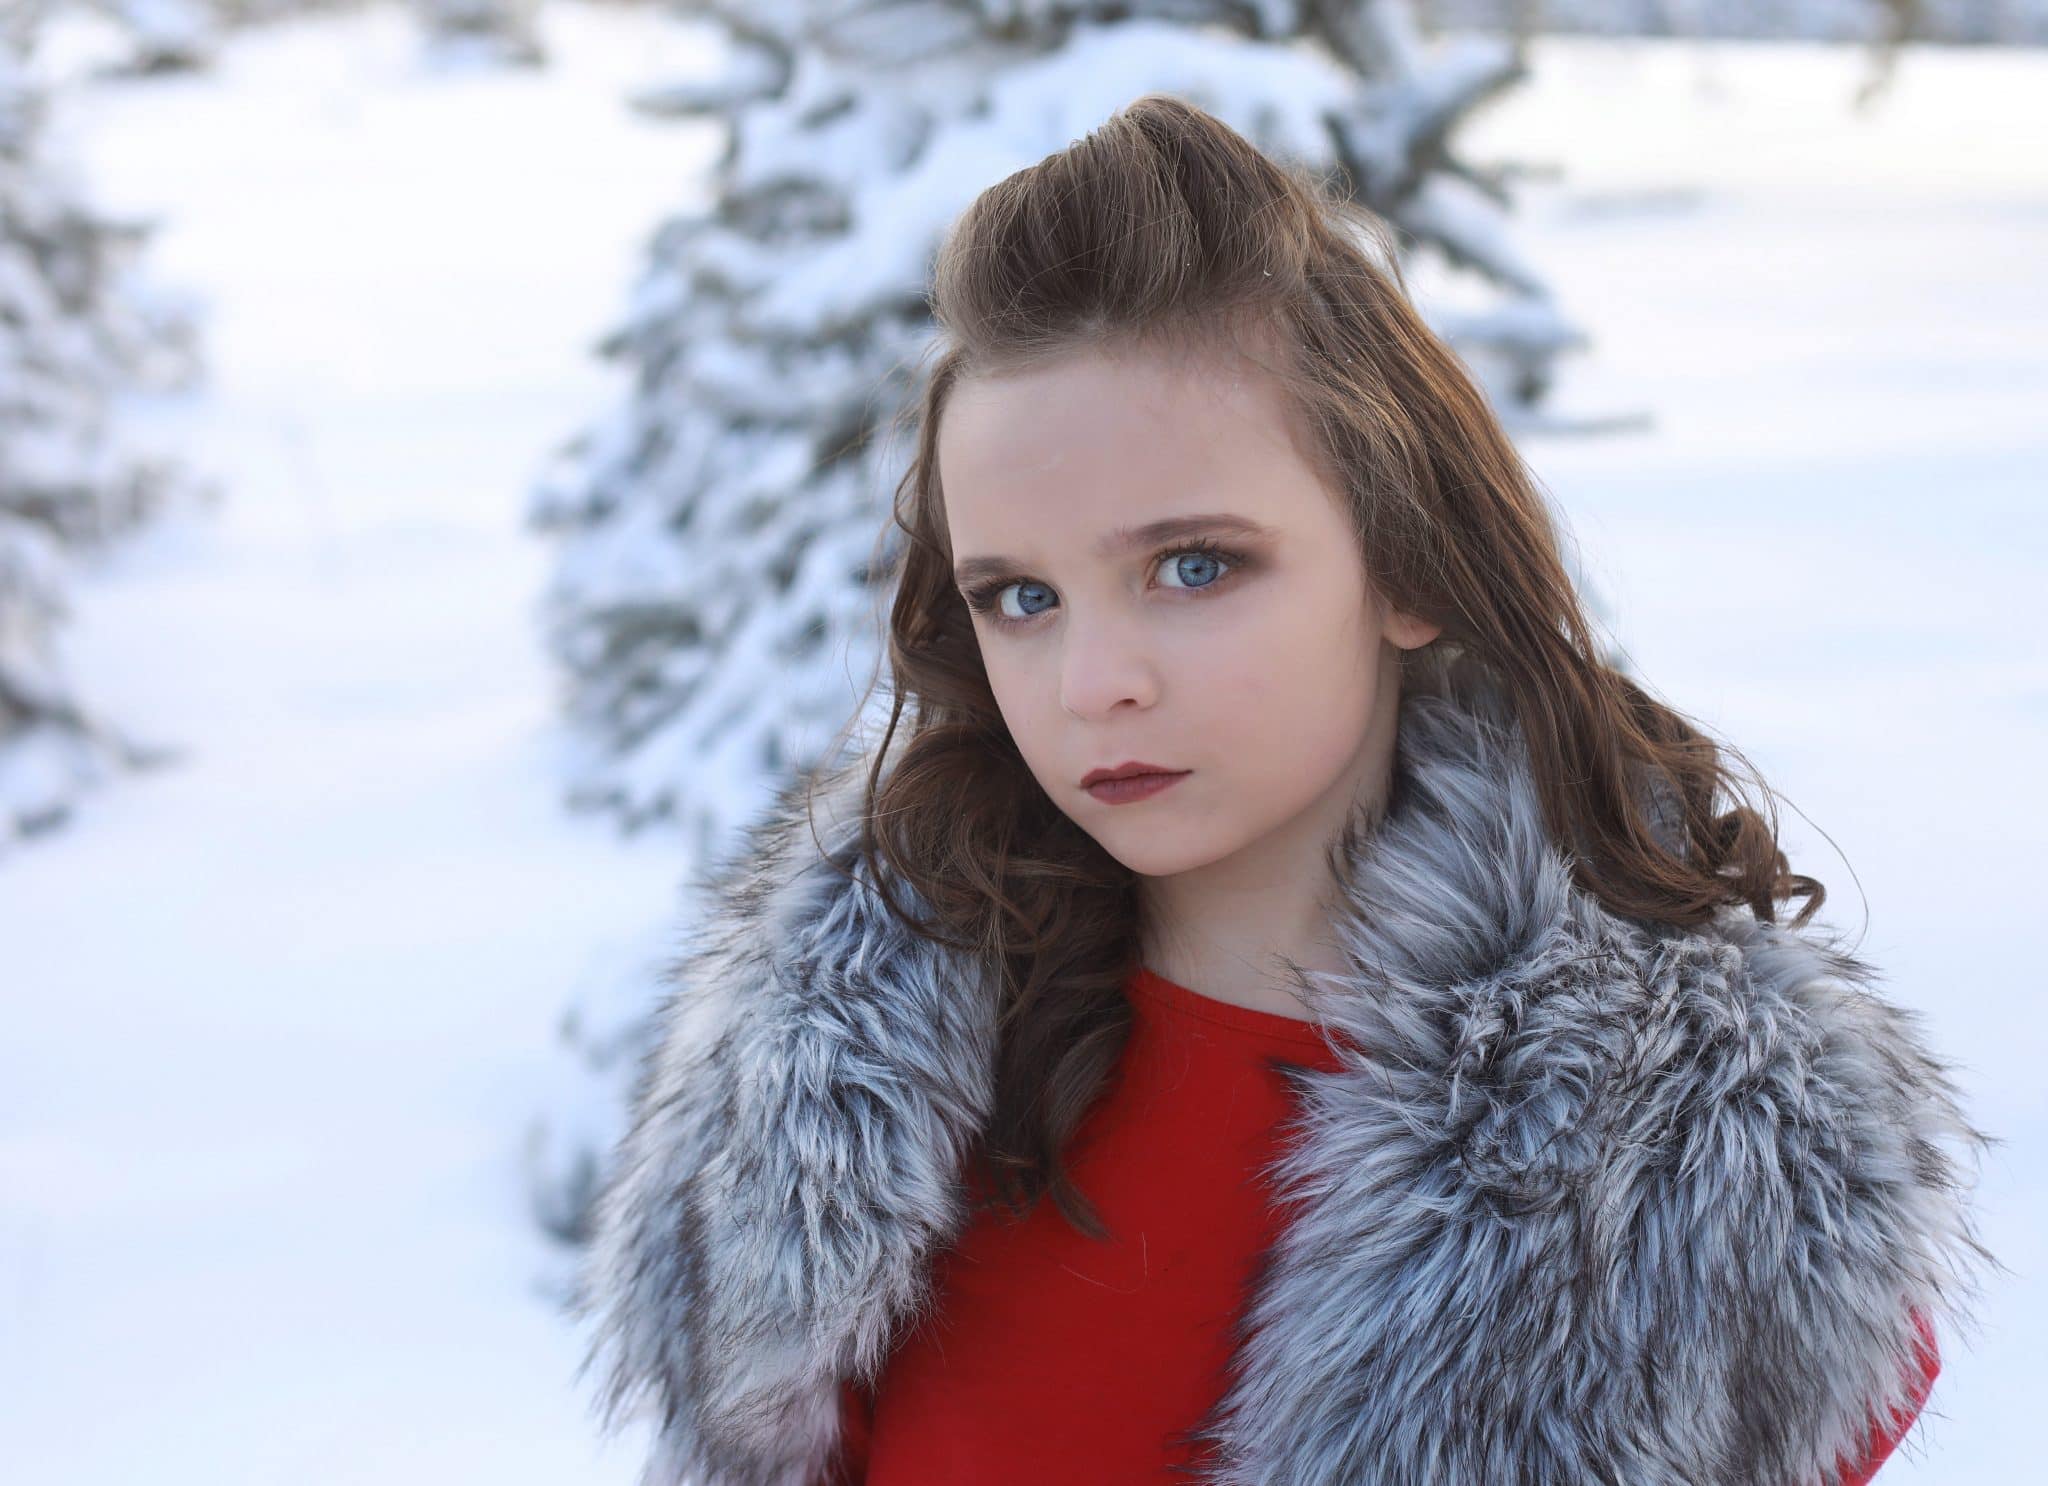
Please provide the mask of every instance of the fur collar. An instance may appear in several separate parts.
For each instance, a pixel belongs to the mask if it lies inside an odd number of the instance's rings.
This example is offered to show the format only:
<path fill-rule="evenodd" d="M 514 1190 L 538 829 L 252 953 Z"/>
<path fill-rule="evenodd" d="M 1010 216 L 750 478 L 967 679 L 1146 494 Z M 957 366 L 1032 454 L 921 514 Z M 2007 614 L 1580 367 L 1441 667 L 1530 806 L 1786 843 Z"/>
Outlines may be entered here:
<path fill-rule="evenodd" d="M 1403 694 L 1394 792 L 1384 819 L 1345 848 L 1341 927 L 1351 973 L 1303 987 L 1313 1010 L 1368 1051 L 1334 1072 L 1300 1071 L 1302 1136 L 1274 1171 L 1301 1202 L 1238 1319 L 1230 1388 L 1202 1425 L 1219 1447 L 1206 1484 L 1778 1486 L 1829 1480 L 1872 1416 L 1902 1404 L 1913 1372 L 1913 1309 L 1950 1326 L 1965 1323 L 1980 1261 L 1960 1159 L 1988 1141 L 1965 1121 L 1946 1065 L 1922 1044 L 1917 1015 L 1876 992 L 1874 970 L 1814 930 L 1763 925 L 1741 910 L 1698 932 L 1620 919 L 1577 888 L 1542 822 L 1517 724 L 1474 666 L 1450 660 Z M 602 1361 L 606 1424 L 649 1402 L 656 1431 L 642 1486 L 812 1486 L 837 1444 L 840 1378 L 874 1375 L 963 1215 L 959 1166 L 990 1105 L 995 987 L 976 967 L 901 932 L 875 900 L 823 866 L 821 847 L 847 866 L 864 763 L 819 789 L 815 840 L 794 786 L 748 837 L 675 965 L 576 1284 L 574 1312 L 597 1323 L 583 1369 Z"/>

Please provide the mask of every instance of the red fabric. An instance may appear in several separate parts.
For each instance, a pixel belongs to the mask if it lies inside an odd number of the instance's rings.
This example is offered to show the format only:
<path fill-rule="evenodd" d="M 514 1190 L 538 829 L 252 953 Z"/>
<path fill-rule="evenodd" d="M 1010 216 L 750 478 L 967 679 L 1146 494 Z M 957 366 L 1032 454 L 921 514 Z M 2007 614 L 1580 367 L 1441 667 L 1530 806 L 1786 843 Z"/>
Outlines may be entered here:
<path fill-rule="evenodd" d="M 819 1486 L 863 1486 L 867 1475 L 871 1432 L 872 1406 L 866 1394 L 850 1379 L 841 1384 L 842 1445 Z"/>
<path fill-rule="evenodd" d="M 1895 1412 L 1889 1423 L 1872 1416 L 1869 1427 L 1869 1442 L 1861 1460 L 1841 1459 L 1843 1486 L 1866 1486 L 1903 1438 L 1922 1409 L 1940 1369 L 1940 1359 L 1935 1335 L 1927 1315 L 1917 1310 L 1912 1315 L 1921 1340 L 1916 1355 L 1920 1375 L 1908 1405 Z"/>
<path fill-rule="evenodd" d="M 1315 1067 L 1335 1067 L 1337 1055 L 1308 1021 L 1219 1002 L 1140 969 L 1127 983 L 1135 1021 L 1116 1072 L 1068 1145 L 1068 1169 L 1115 1237 L 1100 1243 L 1075 1231 L 1048 1198 L 1020 1225 L 999 1214 L 982 1213 L 934 1263 L 935 1307 L 895 1348 L 878 1383 L 864 1468 L 849 1457 L 850 1479 L 872 1486 L 924 1486 L 971 1479 L 979 1486 L 1171 1482 L 1170 1466 L 1196 1457 L 1170 1434 L 1192 1426 L 1225 1385 L 1229 1324 L 1241 1309 L 1254 1258 L 1277 1232 L 1278 1214 L 1256 1175 L 1276 1150 L 1291 1097 L 1281 1075 L 1260 1062 L 1268 1054 Z M 848 1414 L 860 1414 L 860 1396 L 847 1389 Z"/>
<path fill-rule="evenodd" d="M 1268 1055 L 1327 1069 L 1337 1056 L 1309 1022 L 1213 1000 L 1140 968 L 1127 984 L 1136 1019 L 1119 1068 L 1069 1146 L 1069 1170 L 1115 1236 L 1102 1244 L 1078 1234 L 1046 1199 L 1020 1226 L 984 1212 L 933 1262 L 934 1307 L 890 1356 L 873 1395 L 849 1381 L 841 1387 L 844 1444 L 822 1486 L 923 1486 L 968 1479 L 984 1486 L 1178 1481 L 1171 1467 L 1199 1458 L 1175 1433 L 1192 1426 L 1225 1386 L 1230 1324 L 1242 1307 L 1254 1257 L 1274 1239 L 1285 1217 L 1257 1176 L 1277 1153 L 1291 1099 L 1280 1074 L 1262 1064 Z M 1925 1372 L 1913 1404 L 1882 1430 L 1874 1417 L 1864 1460 L 1843 1463 L 1842 1486 L 1865 1486 L 1916 1417 L 1939 1366 L 1931 1330 L 1918 1314 Z"/>

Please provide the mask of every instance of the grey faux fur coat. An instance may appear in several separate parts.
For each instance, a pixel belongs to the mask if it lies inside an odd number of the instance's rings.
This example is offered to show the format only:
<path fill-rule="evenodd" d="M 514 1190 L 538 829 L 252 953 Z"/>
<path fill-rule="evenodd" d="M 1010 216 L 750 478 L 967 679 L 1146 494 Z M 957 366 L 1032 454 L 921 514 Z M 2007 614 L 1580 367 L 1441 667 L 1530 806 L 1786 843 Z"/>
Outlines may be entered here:
<path fill-rule="evenodd" d="M 1873 969 L 1824 938 L 1729 912 L 1708 932 L 1621 920 L 1576 887 L 1542 822 L 1517 724 L 1469 665 L 1441 665 L 1403 694 L 1394 790 L 1385 816 L 1346 857 L 1341 931 L 1352 973 L 1302 988 L 1316 1014 L 1367 1051 L 1335 1072 L 1300 1071 L 1300 1137 L 1273 1171 L 1305 1204 L 1261 1265 L 1238 1322 L 1229 1390 L 1204 1422 L 1219 1450 L 1201 1479 L 1219 1486 L 1829 1486 L 1874 1414 L 1901 1404 L 1914 1377 L 1915 1308 L 1946 1329 L 1967 1321 L 1980 1262 L 1963 1161 L 1989 1140 L 1965 1122 L 1947 1065 L 1922 1045 L 1917 1016 L 1875 991 Z M 645 1486 L 813 1486 L 838 1447 L 840 1379 L 874 1375 L 963 1215 L 962 1159 L 990 1105 L 995 995 L 990 977 L 902 931 L 872 898 L 824 867 L 818 841 L 847 865 L 863 764 L 827 777 L 815 841 L 794 788 L 752 834 L 674 971 L 625 1135 L 597 1204 L 574 1312 L 596 1323 L 584 1370 L 601 1361 L 607 1424 L 648 1403 L 655 1432 Z"/>

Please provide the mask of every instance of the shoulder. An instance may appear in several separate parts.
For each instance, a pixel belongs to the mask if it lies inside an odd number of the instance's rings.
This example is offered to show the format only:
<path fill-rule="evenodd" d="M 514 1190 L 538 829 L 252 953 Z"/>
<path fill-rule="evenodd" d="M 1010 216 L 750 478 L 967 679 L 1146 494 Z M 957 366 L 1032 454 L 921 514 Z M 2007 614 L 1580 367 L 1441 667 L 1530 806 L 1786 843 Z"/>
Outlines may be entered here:
<path fill-rule="evenodd" d="M 1604 1193 L 1634 1211 L 1611 1258 L 1622 1266 L 1659 1254 L 1662 1264 L 1633 1281 L 1658 1299 L 1659 1324 L 1691 1337 L 1687 1367 L 1701 1404 L 1729 1409 L 1730 1480 L 1805 1480 L 1862 1450 L 1869 1420 L 1912 1412 L 1934 1323 L 1967 1323 L 1980 1269 L 1991 1259 L 1977 1239 L 1968 1197 L 1975 1160 L 1990 1140 L 1967 1120 L 1953 1068 L 1929 1044 L 1923 1016 L 1887 993 L 1877 970 L 1821 929 L 1762 923 L 1746 910 L 1729 910 L 1701 929 L 1649 930 L 1627 941 L 1616 1011 L 1621 1029 L 1597 1143 Z"/>
<path fill-rule="evenodd" d="M 577 1275 L 571 1309 L 591 1330 L 582 1369 L 599 1369 L 599 1404 L 608 1427 L 651 1403 L 663 1478 L 808 1479 L 836 1436 L 836 1414 L 821 1381 L 850 1365 L 870 1371 L 888 1343 L 896 1315 L 922 1293 L 925 1253 L 958 1219 L 954 1174 L 972 1128 L 985 1108 L 994 1019 L 992 998 L 962 993 L 968 970 L 924 948 L 887 908 L 858 852 L 864 761 L 788 782 L 738 846 L 694 886 L 701 902 L 672 961 L 635 1082 L 629 1119 L 592 1203 L 589 1242 Z"/>
<path fill-rule="evenodd" d="M 1641 1380 L 1624 1412 L 1644 1420 L 1678 1471 L 1711 1460 L 1716 1481 L 1772 1483 L 1837 1479 L 1837 1460 L 1864 1458 L 1873 1419 L 1909 1418 L 1918 1405 L 1932 1330 L 1967 1325 L 1980 1271 L 1993 1262 L 1976 1237 L 1969 1196 L 1975 1159 L 1990 1140 L 1969 1123 L 1952 1068 L 1930 1045 L 1922 1015 L 1887 994 L 1877 970 L 1819 929 L 1762 923 L 1740 909 L 1697 927 L 1644 924 L 1610 915 L 1589 897 L 1567 893 L 1563 910 L 1520 941 L 1519 952 L 1460 982 L 1397 1055 L 1440 1058 L 1402 1086 L 1404 1122 L 1427 1119 L 1454 1184 L 1429 1210 L 1459 1213 L 1454 1245 L 1467 1259 L 1490 1252 L 1498 1287 L 1559 1297 L 1578 1364 L 1615 1380 Z"/>
<path fill-rule="evenodd" d="M 1647 935 L 1640 953 L 1631 1035 L 1651 1051 L 1665 1031 L 1676 1034 L 1663 1063 L 1680 1073 L 1674 1089 L 1691 1105 L 1691 1116 L 1676 1123 L 1696 1142 L 1710 1137 L 1699 1126 L 1744 1132 L 1753 1147 L 1746 1160 L 1722 1151 L 1726 1176 L 1779 1186 L 1799 1204 L 1782 1215 L 1795 1232 L 1846 1222 L 1845 1237 L 1931 1260 L 1944 1249 L 1960 1260 L 1967 1249 L 1966 1166 L 1991 1142 L 1967 1119 L 1953 1064 L 1936 1053 L 1921 1013 L 1891 996 L 1879 970 L 1821 928 L 1762 923 L 1746 910 L 1724 909 L 1709 927 Z"/>
<path fill-rule="evenodd" d="M 1965 1120 L 1954 1084 L 1909 1011 L 1882 993 L 1872 969 L 1817 933 L 1729 917 L 1698 927 L 1647 925 L 1613 915 L 1558 875 L 1518 913 L 1465 913 L 1468 934 L 1441 930 L 1454 908 L 1492 900 L 1424 893 L 1442 874 L 1376 869 L 1357 878 L 1368 970 L 1322 1004 L 1361 1049 L 1340 1071 L 1304 1080 L 1307 1137 L 1279 1170 L 1302 1205 L 1255 1313 L 1279 1379 L 1241 1393 L 1237 1427 L 1267 1442 L 1339 1421 L 1312 1397 L 1322 1358 L 1349 1370 L 1335 1396 L 1364 1401 L 1389 1457 L 1470 1461 L 1473 1479 L 1602 1479 L 1760 1486 L 1839 1480 L 1842 1460 L 1863 1459 L 1872 1420 L 1911 1415 L 1924 1334 L 1961 1319 L 1981 1250 L 1971 1232 L 1966 1161 L 1983 1139 Z M 1439 1426 L 1415 1423 L 1445 1397 L 1460 1401 Z M 1500 873 L 1503 895 L 1523 880 Z"/>

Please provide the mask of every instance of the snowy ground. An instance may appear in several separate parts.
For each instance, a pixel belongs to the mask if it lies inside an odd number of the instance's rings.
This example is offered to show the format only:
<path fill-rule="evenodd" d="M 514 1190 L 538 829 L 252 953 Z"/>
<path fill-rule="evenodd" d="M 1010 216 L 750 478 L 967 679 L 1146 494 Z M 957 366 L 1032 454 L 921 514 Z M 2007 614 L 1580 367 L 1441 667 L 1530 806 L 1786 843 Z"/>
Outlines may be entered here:
<path fill-rule="evenodd" d="M 75 828 L 10 860 L 0 890 L 10 1036 L 0 1046 L 0 1432 L 7 1480 L 42 1483 L 627 1482 L 633 1441 L 601 1446 L 571 1375 L 577 1347 L 544 1296 L 550 1253 L 524 1212 L 518 1146 L 567 985 L 643 949 L 671 894 L 670 854 L 558 813 L 550 682 L 530 621 L 546 553 L 517 528 L 524 486 L 546 451 L 619 389 L 587 351 L 621 306 L 645 231 L 698 183 L 714 142 L 698 130 L 631 119 L 619 98 L 692 64 L 691 34 L 651 11 L 555 2 L 545 20 L 556 65 L 534 76 L 428 71 L 409 25 L 388 9 L 244 35 L 206 79 L 81 88 L 61 116 L 103 200 L 165 217 L 154 270 L 205 296 L 215 383 L 191 420 L 192 454 L 229 484 L 220 516 L 164 533 L 83 593 L 74 649 L 85 692 L 144 731 L 189 747 L 188 765 L 91 800 Z M 1527 445 L 1651 684 L 1742 747 L 1786 797 L 1791 856 L 1830 885 L 1829 919 L 1855 929 L 1963 1072 L 1979 1122 L 2010 1142 L 1985 1168 L 1987 1237 L 2020 1278 L 1994 1296 L 1975 1348 L 1952 1338 L 1924 1431 L 1883 1482 L 2017 1480 L 2042 1366 L 2044 1189 L 2040 979 L 2006 950 L 2037 898 L 2048 714 L 2041 589 L 2048 572 L 2048 175 L 2038 153 L 2048 53 L 1914 52 L 1878 111 L 1849 112 L 1863 59 L 1839 48 L 1577 41 L 1539 47 L 1535 82 L 1474 129 L 1474 152 L 1557 159 L 1570 174 L 1532 196 L 1524 240 L 1599 339 L 1565 390 L 1574 408 L 1650 413 L 1646 433 Z"/>

